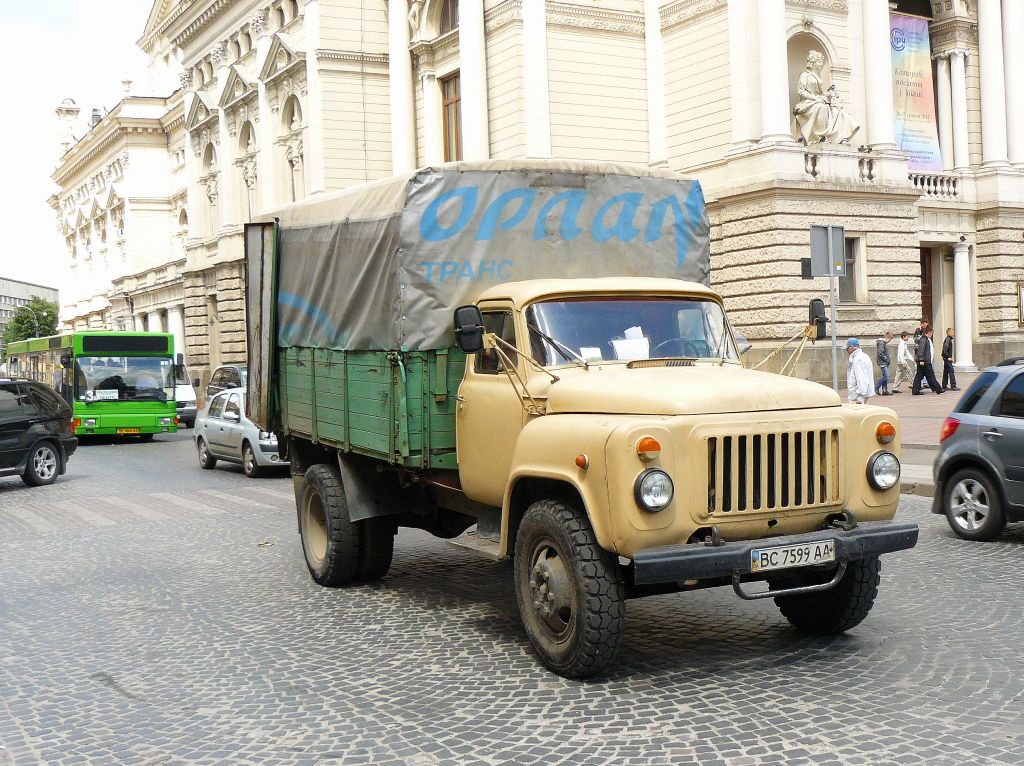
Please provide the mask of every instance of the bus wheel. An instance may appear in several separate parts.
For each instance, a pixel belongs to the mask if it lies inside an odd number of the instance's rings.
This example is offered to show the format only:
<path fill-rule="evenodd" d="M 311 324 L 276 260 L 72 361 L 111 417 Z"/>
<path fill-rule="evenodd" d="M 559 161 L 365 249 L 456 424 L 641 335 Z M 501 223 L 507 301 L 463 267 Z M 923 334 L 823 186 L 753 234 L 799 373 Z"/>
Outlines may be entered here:
<path fill-rule="evenodd" d="M 306 471 L 300 505 L 300 533 L 307 566 L 314 581 L 323 586 L 334 587 L 347 584 L 355 578 L 359 559 L 359 529 L 349 518 L 347 500 L 342 482 L 337 470 L 327 464 L 315 464 Z"/>
<path fill-rule="evenodd" d="M 151 442 L 154 438 L 154 434 L 150 433 L 144 433 L 139 435 L 140 442 L 145 443 Z"/>

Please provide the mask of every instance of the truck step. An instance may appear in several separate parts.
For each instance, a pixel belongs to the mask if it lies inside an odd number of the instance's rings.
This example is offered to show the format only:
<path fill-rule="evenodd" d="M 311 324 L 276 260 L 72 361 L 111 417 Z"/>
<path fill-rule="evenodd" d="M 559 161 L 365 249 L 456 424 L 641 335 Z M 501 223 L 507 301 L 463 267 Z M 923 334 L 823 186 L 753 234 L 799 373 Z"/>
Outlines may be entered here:
<path fill-rule="evenodd" d="M 494 561 L 500 560 L 500 542 L 493 538 L 481 536 L 474 527 L 455 538 L 447 541 L 450 546 L 463 550 L 472 552 Z"/>

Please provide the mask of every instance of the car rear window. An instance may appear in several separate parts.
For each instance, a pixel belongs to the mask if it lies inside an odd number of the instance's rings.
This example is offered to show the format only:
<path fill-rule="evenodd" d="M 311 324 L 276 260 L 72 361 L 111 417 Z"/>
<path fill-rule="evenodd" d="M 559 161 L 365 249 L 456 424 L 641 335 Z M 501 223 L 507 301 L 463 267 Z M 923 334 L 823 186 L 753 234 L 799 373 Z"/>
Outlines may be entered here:
<path fill-rule="evenodd" d="M 996 372 L 989 371 L 981 373 L 971 386 L 963 395 L 955 407 L 953 411 L 957 413 L 968 414 L 972 413 L 979 402 L 984 396 L 998 376 Z"/>
<path fill-rule="evenodd" d="M 29 387 L 29 394 L 30 398 L 40 412 L 49 415 L 60 415 L 69 408 L 65 401 L 53 391 L 46 386 L 38 385 L 33 385 Z"/>

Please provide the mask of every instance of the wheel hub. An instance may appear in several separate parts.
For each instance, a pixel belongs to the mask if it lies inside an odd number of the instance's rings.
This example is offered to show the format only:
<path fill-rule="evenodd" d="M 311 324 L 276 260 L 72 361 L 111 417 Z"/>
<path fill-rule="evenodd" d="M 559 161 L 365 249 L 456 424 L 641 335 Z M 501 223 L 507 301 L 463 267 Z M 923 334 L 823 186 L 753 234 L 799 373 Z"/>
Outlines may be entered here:
<path fill-rule="evenodd" d="M 570 630 L 573 611 L 573 588 L 564 560 L 550 543 L 541 543 L 536 548 L 532 557 L 529 584 L 532 607 L 539 620 L 556 638 L 564 636 Z"/>

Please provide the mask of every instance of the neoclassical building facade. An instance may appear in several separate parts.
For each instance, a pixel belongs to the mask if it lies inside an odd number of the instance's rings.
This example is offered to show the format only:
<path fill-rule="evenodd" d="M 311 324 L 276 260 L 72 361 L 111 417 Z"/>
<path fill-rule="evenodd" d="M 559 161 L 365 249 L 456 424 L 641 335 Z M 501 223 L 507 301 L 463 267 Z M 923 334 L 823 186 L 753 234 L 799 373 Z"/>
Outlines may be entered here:
<path fill-rule="evenodd" d="M 244 318 L 241 296 L 242 226 L 255 214 L 301 198 L 450 160 L 538 157 L 609 160 L 665 166 L 702 180 L 713 225 L 713 285 L 724 295 L 736 326 L 754 343 L 754 360 L 805 324 L 809 299 L 828 296 L 828 279 L 802 279 L 800 260 L 809 256 L 811 224 L 844 226 L 846 274 L 837 281 L 839 334 L 875 337 L 885 330 L 912 330 L 923 315 L 941 329 L 956 326 L 959 365 L 986 364 L 1024 350 L 1020 285 L 1024 281 L 1024 93 L 1011 74 L 1024 69 L 1024 3 L 1013 0 L 379 0 L 156 0 L 140 43 L 158 68 L 180 73 L 182 206 L 168 233 L 165 252 L 182 298 L 186 353 L 197 377 L 221 363 L 245 361 Z M 820 345 L 804 354 L 799 373 L 822 380 L 830 378 L 826 352 Z M 915 71 L 895 62 L 916 28 L 923 30 Z M 118 281 L 128 296 L 146 287 Z"/>

